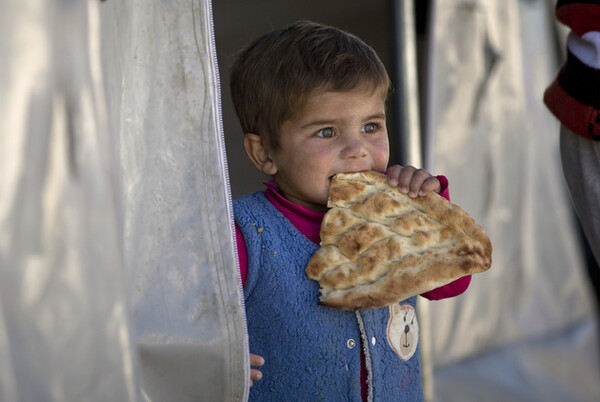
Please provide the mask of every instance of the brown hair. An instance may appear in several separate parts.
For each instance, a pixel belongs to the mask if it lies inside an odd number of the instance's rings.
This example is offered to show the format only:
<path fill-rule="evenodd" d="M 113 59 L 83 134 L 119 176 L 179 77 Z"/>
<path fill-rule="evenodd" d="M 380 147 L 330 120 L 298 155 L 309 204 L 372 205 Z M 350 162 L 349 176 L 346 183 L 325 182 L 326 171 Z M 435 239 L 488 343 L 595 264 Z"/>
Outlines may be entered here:
<path fill-rule="evenodd" d="M 382 97 L 386 98 L 390 85 L 390 81 L 384 66 L 374 50 L 355 36 L 336 28 L 308 21 L 300 21 L 293 24 L 263 35 L 240 52 L 231 70 L 230 85 L 234 105 L 244 133 L 254 133 L 259 135 L 275 150 L 278 146 L 278 132 L 282 124 L 303 108 L 308 97 L 314 90 L 348 91 L 363 86 L 382 93 Z"/>

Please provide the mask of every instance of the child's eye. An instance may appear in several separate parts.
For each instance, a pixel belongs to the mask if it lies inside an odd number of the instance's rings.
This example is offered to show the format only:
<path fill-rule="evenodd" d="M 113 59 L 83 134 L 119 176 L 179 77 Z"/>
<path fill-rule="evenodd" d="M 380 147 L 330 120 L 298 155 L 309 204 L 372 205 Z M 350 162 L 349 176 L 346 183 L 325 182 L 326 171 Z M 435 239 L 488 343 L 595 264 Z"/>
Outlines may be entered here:
<path fill-rule="evenodd" d="M 378 126 L 376 123 L 369 123 L 364 126 L 363 127 L 361 130 L 362 133 L 374 133 L 376 130 Z"/>
<path fill-rule="evenodd" d="M 334 131 L 332 127 L 327 127 L 322 129 L 317 132 L 317 136 L 324 138 L 331 138 L 335 135 Z"/>

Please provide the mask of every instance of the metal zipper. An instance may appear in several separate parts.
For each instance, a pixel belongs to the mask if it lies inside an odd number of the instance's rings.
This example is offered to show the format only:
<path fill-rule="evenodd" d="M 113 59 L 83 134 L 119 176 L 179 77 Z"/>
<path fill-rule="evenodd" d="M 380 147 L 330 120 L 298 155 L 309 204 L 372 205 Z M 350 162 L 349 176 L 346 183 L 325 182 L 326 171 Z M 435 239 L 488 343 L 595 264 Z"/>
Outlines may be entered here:
<path fill-rule="evenodd" d="M 239 270 L 239 257 L 237 251 L 237 244 L 235 234 L 235 228 L 233 212 L 232 198 L 229 175 L 228 163 L 226 157 L 225 138 L 224 134 L 221 104 L 221 85 L 218 65 L 214 27 L 214 22 L 212 4 L 212 0 L 205 0 L 208 17 L 209 26 L 207 30 L 209 35 L 211 48 L 209 53 L 213 70 L 213 79 L 216 84 L 215 90 L 216 102 L 216 120 L 215 118 L 216 129 L 221 142 L 221 157 L 225 174 L 226 194 L 227 208 L 232 236 L 233 251 L 235 267 Z M 240 274 L 237 274 L 238 286 L 243 319 L 244 337 L 244 350 L 249 351 L 248 333 L 243 292 L 243 287 Z M 247 401 L 249 396 L 249 375 L 246 375 L 243 397 L 242 401 Z M 250 371 L 250 362 L 249 353 L 245 353 L 245 367 Z"/>

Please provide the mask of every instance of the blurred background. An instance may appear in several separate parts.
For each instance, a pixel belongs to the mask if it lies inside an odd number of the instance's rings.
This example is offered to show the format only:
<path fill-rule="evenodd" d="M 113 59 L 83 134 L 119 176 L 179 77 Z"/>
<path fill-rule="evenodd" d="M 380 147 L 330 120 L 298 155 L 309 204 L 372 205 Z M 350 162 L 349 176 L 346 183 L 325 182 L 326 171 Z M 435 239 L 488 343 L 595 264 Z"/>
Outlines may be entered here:
<path fill-rule="evenodd" d="M 395 89 L 388 104 L 388 128 L 392 150 L 390 163 L 412 163 L 449 178 L 451 200 L 471 214 L 490 236 L 494 249 L 492 269 L 474 277 L 466 293 L 453 299 L 419 303 L 425 396 L 430 401 L 600 401 L 600 358 L 598 330 L 598 268 L 589 256 L 563 180 L 558 147 L 559 122 L 543 107 L 542 95 L 563 62 L 566 31 L 555 22 L 553 0 L 287 1 L 196 0 L 192 1 L 0 0 L 0 255 L 0 401 L 144 400 L 149 401 L 246 400 L 248 389 L 248 353 L 242 300 L 232 233 L 231 199 L 263 188 L 263 178 L 249 162 L 242 148 L 242 133 L 230 99 L 227 75 L 236 51 L 264 33 L 303 18 L 344 28 L 374 47 L 387 67 Z"/>

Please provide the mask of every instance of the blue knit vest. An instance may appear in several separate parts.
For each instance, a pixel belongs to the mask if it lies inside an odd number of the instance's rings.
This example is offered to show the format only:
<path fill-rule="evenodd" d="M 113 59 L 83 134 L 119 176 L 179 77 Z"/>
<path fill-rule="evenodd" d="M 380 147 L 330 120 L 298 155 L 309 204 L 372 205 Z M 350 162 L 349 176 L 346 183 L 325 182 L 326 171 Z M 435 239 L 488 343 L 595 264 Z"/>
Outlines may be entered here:
<path fill-rule="evenodd" d="M 317 305 L 320 285 L 306 277 L 305 268 L 309 259 L 318 247 L 301 233 L 267 200 L 262 192 L 256 192 L 234 201 L 234 217 L 243 234 L 248 253 L 248 271 L 244 291 L 250 352 L 265 357 L 265 364 L 261 369 L 264 377 L 250 388 L 250 401 L 361 401 L 361 339 L 364 347 L 369 377 L 370 399 L 377 401 L 419 401 L 423 399 L 420 373 L 418 342 L 418 326 L 416 322 L 414 297 L 385 308 L 355 312 L 335 310 Z"/>

